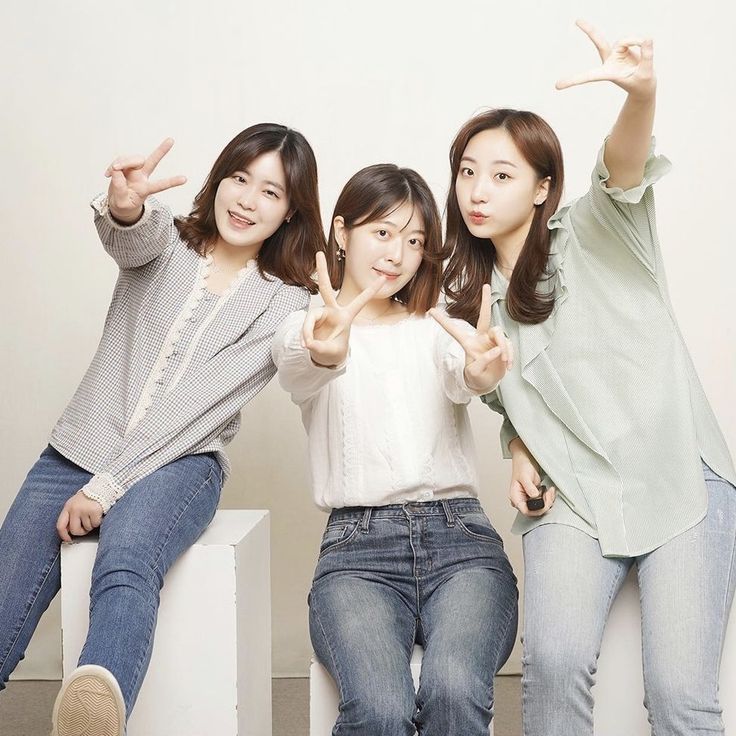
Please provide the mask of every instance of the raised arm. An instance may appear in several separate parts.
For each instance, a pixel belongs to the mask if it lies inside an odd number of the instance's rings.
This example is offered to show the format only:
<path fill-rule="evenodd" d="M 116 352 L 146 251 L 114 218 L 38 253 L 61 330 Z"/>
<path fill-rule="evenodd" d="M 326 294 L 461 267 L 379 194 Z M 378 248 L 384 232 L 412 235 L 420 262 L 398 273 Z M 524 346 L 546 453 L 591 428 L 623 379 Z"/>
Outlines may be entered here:
<path fill-rule="evenodd" d="M 595 28 L 583 21 L 577 21 L 577 25 L 590 39 L 596 47 L 602 63 L 599 67 L 557 82 L 557 90 L 597 81 L 610 81 L 626 91 L 627 97 L 605 146 L 604 162 L 609 172 L 608 186 L 629 189 L 641 184 L 644 173 L 644 167 L 649 155 L 655 113 L 656 81 L 653 65 L 653 44 L 651 39 L 625 38 L 611 45 Z"/>
<path fill-rule="evenodd" d="M 110 179 L 107 196 L 94 201 L 93 206 L 97 212 L 96 225 L 106 251 L 111 255 L 121 268 L 137 268 L 159 256 L 171 242 L 173 231 L 173 217 L 168 209 L 152 200 L 145 206 L 146 200 L 152 195 L 187 182 L 183 175 L 152 181 L 151 176 L 157 165 L 173 146 L 173 140 L 169 138 L 164 141 L 146 158 L 135 156 L 118 157 L 107 169 L 104 175 Z"/>

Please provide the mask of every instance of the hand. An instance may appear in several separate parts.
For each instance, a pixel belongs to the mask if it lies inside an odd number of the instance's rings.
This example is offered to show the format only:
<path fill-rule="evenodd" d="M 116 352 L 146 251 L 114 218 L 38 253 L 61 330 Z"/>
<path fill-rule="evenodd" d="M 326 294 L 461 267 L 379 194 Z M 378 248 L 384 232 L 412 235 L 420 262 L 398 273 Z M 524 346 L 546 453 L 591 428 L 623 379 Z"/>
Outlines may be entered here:
<path fill-rule="evenodd" d="M 535 517 L 544 515 L 554 503 L 556 495 L 555 487 L 549 487 L 544 497 L 545 503 L 544 508 L 537 511 L 530 511 L 527 506 L 528 498 L 537 498 L 540 494 L 537 487 L 542 481 L 535 463 L 522 443 L 518 440 L 519 446 L 512 451 L 512 476 L 509 491 L 509 498 L 511 505 L 524 515 L 528 517 Z"/>
<path fill-rule="evenodd" d="M 513 346 L 500 327 L 491 326 L 491 295 L 490 284 L 483 285 L 480 311 L 475 333 L 468 333 L 451 320 L 444 311 L 433 308 L 429 310 L 429 314 L 459 343 L 465 352 L 466 360 L 464 375 L 466 384 L 472 391 L 485 394 L 493 390 L 513 364 Z"/>
<path fill-rule="evenodd" d="M 350 329 L 355 318 L 366 304 L 371 301 L 386 282 L 386 278 L 382 276 L 378 278 L 349 304 L 344 307 L 338 304 L 331 286 L 324 251 L 317 251 L 316 259 L 319 292 L 326 306 L 310 311 L 305 319 L 302 331 L 302 343 L 309 351 L 313 361 L 320 366 L 330 367 L 340 364 L 346 359 L 348 350 Z"/>
<path fill-rule="evenodd" d="M 71 535 L 83 536 L 100 526 L 103 516 L 103 510 L 100 503 L 88 497 L 80 490 L 66 502 L 57 520 L 56 528 L 60 538 L 66 542 L 72 542 Z"/>
<path fill-rule="evenodd" d="M 105 176 L 111 179 L 108 191 L 108 206 L 113 217 L 121 222 L 132 224 L 142 216 L 143 204 L 148 196 L 185 183 L 186 177 L 176 176 L 151 182 L 149 177 L 161 160 L 173 146 L 174 140 L 168 137 L 145 159 L 139 156 L 116 158 L 106 170 Z"/>
<path fill-rule="evenodd" d="M 597 30 L 585 21 L 579 20 L 575 23 L 591 40 L 596 47 L 602 62 L 601 66 L 584 73 L 561 80 L 555 84 L 558 90 L 595 81 L 610 81 L 624 89 L 631 96 L 646 98 L 652 96 L 656 88 L 656 80 L 653 68 L 653 43 L 651 39 L 628 38 L 618 41 L 611 46 Z"/>

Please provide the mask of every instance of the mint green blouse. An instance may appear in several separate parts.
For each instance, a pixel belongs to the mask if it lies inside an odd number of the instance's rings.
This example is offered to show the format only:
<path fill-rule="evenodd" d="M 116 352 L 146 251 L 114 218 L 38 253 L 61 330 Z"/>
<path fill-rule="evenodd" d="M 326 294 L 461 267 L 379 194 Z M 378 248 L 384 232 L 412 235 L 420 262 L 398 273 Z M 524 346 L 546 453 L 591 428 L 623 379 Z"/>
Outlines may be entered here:
<path fill-rule="evenodd" d="M 495 392 L 481 399 L 505 417 L 500 435 L 504 456 L 509 458 L 508 443 L 519 435 L 542 468 L 543 482 L 557 487 L 557 501 L 545 516 L 533 518 L 518 515 L 512 530 L 521 534 L 548 522 L 574 526 L 599 540 L 603 556 L 635 556 L 649 552 L 698 523 L 706 514 L 707 500 L 701 458 L 719 475 L 736 485 L 736 473 L 729 451 L 696 373 L 676 321 L 669 296 L 656 229 L 653 184 L 672 167 L 667 159 L 653 154 L 654 142 L 641 184 L 626 191 L 605 186 L 609 176 L 600 151 L 588 193 L 558 211 L 548 223 L 552 236 L 549 264 L 550 278 L 540 283 L 540 291 L 555 294 L 555 306 L 549 318 L 539 325 L 518 324 L 508 316 L 505 297 L 508 281 L 495 269 L 492 279 L 493 319 L 506 331 L 516 347 L 516 361 Z"/>

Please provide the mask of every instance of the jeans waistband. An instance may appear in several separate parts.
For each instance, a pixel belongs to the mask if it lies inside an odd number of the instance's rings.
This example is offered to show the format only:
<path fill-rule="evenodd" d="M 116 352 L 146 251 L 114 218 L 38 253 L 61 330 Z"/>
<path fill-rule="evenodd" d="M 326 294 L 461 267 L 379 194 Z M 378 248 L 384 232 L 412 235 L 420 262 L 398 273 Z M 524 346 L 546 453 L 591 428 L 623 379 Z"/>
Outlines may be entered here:
<path fill-rule="evenodd" d="M 368 507 L 358 506 L 333 509 L 330 514 L 329 521 L 349 521 L 360 520 L 365 528 L 368 524 L 371 518 L 398 518 L 403 519 L 414 516 L 444 516 L 449 523 L 454 523 L 455 513 L 471 511 L 483 511 L 478 498 L 464 497 L 444 500 L 423 502 L 408 502 L 401 504 L 394 504 Z"/>

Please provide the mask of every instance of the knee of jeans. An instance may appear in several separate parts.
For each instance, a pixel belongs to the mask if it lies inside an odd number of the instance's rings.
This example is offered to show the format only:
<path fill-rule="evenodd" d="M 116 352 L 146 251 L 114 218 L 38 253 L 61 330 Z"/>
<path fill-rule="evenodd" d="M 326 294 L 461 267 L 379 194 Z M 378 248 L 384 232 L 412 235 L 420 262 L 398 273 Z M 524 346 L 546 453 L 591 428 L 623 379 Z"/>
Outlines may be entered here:
<path fill-rule="evenodd" d="M 140 549 L 127 546 L 112 546 L 100 547 L 94 567 L 90 595 L 92 603 L 97 596 L 112 588 L 121 587 L 132 588 L 157 602 L 163 582 L 163 576 L 152 558 L 142 553 Z"/>
<path fill-rule="evenodd" d="M 551 632 L 532 637 L 525 635 L 524 639 L 523 664 L 525 676 L 550 683 L 558 683 L 562 686 L 571 682 L 579 682 L 581 677 L 588 686 L 592 687 L 597 669 L 598 655 L 594 646 L 586 645 L 585 637 L 577 638 L 573 636 L 566 638 L 557 636 Z"/>
<path fill-rule="evenodd" d="M 680 733 L 710 730 L 722 734 L 721 707 L 719 702 L 717 681 L 701 672 L 688 674 L 679 669 L 666 667 L 655 670 L 649 668 L 645 673 L 645 703 L 655 733 Z"/>
<path fill-rule="evenodd" d="M 453 714 L 470 713 L 484 713 L 490 722 L 493 700 L 493 683 L 483 676 L 487 673 L 476 672 L 459 661 L 449 663 L 441 672 L 434 668 L 430 674 L 426 669 L 422 671 L 420 690 L 418 699 L 422 709 Z"/>
<path fill-rule="evenodd" d="M 366 692 L 355 696 L 341 703 L 339 722 L 343 724 L 351 723 L 360 724 L 362 732 L 374 734 L 390 734 L 398 736 L 405 734 L 414 734 L 414 726 L 413 722 L 416 706 L 414 696 L 409 697 L 395 691 L 386 690 L 377 697 L 375 693 Z"/>

